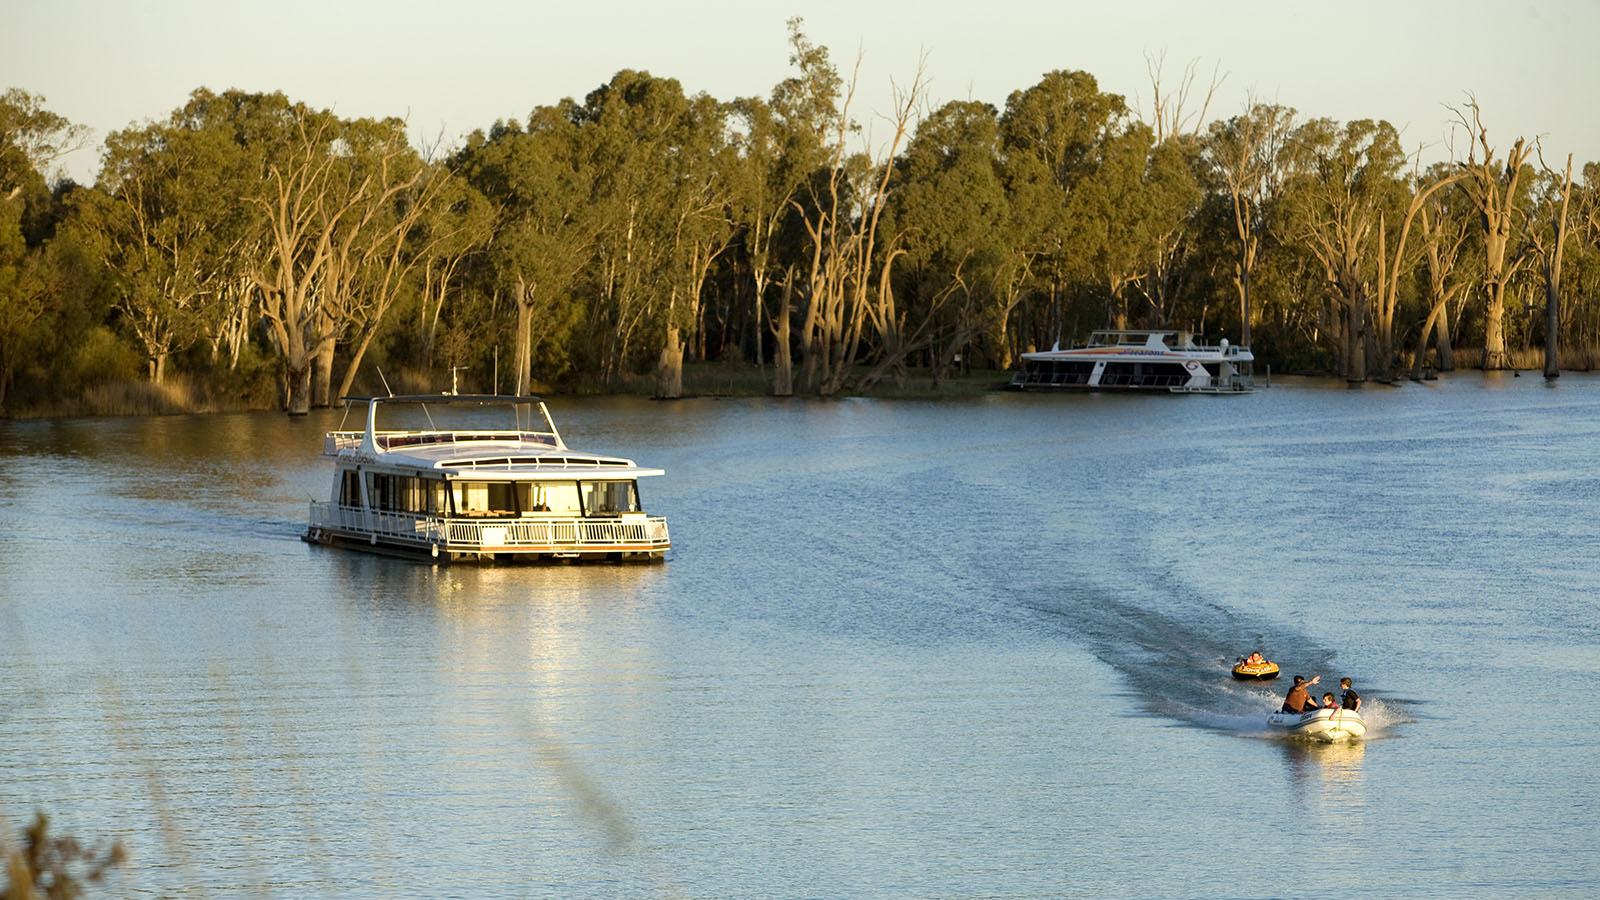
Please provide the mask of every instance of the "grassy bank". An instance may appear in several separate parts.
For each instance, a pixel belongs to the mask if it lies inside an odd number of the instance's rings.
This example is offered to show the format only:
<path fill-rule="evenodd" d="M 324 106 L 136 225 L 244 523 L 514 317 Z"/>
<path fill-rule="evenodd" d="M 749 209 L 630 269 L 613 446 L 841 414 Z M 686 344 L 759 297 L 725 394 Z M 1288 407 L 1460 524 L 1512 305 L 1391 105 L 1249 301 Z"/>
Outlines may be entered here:
<path fill-rule="evenodd" d="M 170 378 L 158 385 L 143 381 L 109 381 L 87 386 L 78 395 L 44 400 L 12 397 L 3 416 L 16 419 L 100 416 L 145 416 L 224 412 L 275 408 L 272 399 L 242 393 L 236 390 L 222 391 L 192 379 L 181 376 Z"/>

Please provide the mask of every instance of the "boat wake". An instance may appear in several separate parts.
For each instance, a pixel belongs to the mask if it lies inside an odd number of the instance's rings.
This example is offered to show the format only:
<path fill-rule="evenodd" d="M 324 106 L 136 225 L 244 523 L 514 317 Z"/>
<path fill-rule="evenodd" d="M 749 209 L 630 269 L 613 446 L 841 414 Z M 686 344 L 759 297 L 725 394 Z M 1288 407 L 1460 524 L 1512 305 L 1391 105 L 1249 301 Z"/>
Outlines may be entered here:
<path fill-rule="evenodd" d="M 1279 741 L 1292 737 L 1267 723 L 1266 717 L 1279 709 L 1296 673 L 1322 675 L 1312 694 L 1319 700 L 1324 692 L 1338 693 L 1339 673 L 1332 650 L 1310 643 L 1304 635 L 1245 620 L 1227 605 L 1200 600 L 1172 603 L 1177 609 L 1162 612 L 1139 603 L 1087 596 L 1068 596 L 1064 605 L 1034 604 L 1034 612 L 1060 622 L 1102 662 L 1120 674 L 1132 701 L 1152 715 L 1212 731 Z M 1240 653 L 1261 650 L 1282 667 L 1283 675 L 1271 682 L 1241 681 L 1232 678 L 1231 667 Z M 1399 706 L 1364 696 L 1361 712 L 1369 741 L 1408 718 Z M 1353 673 L 1359 687 L 1361 674 Z"/>

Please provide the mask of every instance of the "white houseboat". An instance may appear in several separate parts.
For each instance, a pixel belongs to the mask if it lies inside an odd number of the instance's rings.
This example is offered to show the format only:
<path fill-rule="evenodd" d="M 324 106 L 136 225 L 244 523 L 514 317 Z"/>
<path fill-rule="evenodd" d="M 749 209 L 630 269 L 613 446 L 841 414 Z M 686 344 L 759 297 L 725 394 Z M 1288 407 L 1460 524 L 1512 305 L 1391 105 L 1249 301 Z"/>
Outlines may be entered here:
<path fill-rule="evenodd" d="M 570 450 L 559 435 L 543 402 L 535 396 L 447 395 L 345 398 L 346 410 L 366 405 L 366 430 L 328 432 L 322 455 L 334 459 L 334 477 L 328 501 L 311 503 L 305 541 L 448 561 L 661 560 L 670 545 L 666 519 L 643 512 L 637 485 L 638 478 L 663 474 L 661 470 L 639 467 L 632 460 Z M 515 427 L 509 430 L 434 426 L 433 414 L 458 416 L 460 407 L 499 407 Z M 378 430 L 379 407 L 388 417 L 404 418 L 400 405 L 429 426 L 423 430 Z"/>
<path fill-rule="evenodd" d="M 1008 385 L 1016 390 L 1117 390 L 1231 394 L 1254 391 L 1253 356 L 1248 348 L 1230 345 L 1225 338 L 1215 345 L 1197 343 L 1192 333 L 1173 331 L 1102 330 L 1094 332 L 1086 346 L 1022 354 L 1022 368 Z"/>

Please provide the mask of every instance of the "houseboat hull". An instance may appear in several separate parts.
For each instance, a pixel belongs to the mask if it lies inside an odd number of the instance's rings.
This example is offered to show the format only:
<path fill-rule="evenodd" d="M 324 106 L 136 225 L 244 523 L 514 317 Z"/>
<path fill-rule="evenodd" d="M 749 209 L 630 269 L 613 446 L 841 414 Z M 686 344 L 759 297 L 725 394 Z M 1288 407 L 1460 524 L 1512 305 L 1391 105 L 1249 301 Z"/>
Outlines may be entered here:
<path fill-rule="evenodd" d="M 663 561 L 668 547 L 664 534 L 660 543 L 635 544 L 576 544 L 554 542 L 491 546 L 404 542 L 397 539 L 381 539 L 373 535 L 312 526 L 301 538 L 308 543 L 438 564 L 462 562 L 471 563 L 655 563 Z"/>

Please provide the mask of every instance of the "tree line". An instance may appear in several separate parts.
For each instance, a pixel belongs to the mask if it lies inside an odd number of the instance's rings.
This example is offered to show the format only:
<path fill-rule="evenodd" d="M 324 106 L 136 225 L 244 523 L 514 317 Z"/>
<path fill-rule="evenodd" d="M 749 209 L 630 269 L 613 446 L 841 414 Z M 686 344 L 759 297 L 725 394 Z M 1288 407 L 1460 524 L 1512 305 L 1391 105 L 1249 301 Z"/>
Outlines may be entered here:
<path fill-rule="evenodd" d="M 1600 164 L 1543 159 L 1537 140 L 1496 144 L 1471 97 L 1458 107 L 1450 161 L 1424 165 L 1387 121 L 1318 119 L 1252 97 L 1235 116 L 1206 121 L 1212 93 L 1190 67 L 1170 86 L 1152 60 L 1153 108 L 1140 114 L 1084 71 L 1051 71 L 997 107 L 968 99 L 929 109 L 921 71 L 896 90 L 894 110 L 863 128 L 852 108 L 857 84 L 790 20 L 790 74 L 765 97 L 720 101 L 644 71 L 623 70 L 579 101 L 570 98 L 476 132 L 449 152 L 412 147 L 402 119 L 347 119 L 273 93 L 197 90 L 169 117 L 110 134 L 94 186 L 45 178 L 51 163 L 82 142 L 84 133 L 21 88 L 0 96 L 0 411 L 10 395 L 36 403 L 107 380 L 189 378 L 303 413 L 390 373 L 438 387 L 443 373 L 466 368 L 474 385 L 528 392 L 534 384 L 609 389 L 648 381 L 656 397 L 681 396 L 685 359 L 759 367 L 774 394 L 836 395 L 919 376 L 939 381 L 966 365 L 1006 370 L 1022 352 L 1079 339 L 1095 328 L 1180 328 L 1231 337 L 1277 368 L 1385 380 L 1466 365 L 1496 370 L 1542 351 L 1547 374 L 1590 362 L 1600 341 Z"/>

